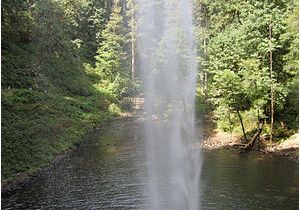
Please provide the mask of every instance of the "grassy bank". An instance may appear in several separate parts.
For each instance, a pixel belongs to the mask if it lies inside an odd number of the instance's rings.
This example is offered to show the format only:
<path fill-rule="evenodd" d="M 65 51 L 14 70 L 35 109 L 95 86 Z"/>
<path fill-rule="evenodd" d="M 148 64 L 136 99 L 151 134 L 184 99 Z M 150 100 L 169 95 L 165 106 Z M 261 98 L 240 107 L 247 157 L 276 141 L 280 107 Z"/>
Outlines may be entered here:
<path fill-rule="evenodd" d="M 23 172 L 32 172 L 38 169 L 50 161 L 57 155 L 63 151 L 73 147 L 81 141 L 84 135 L 96 125 L 104 122 L 110 119 L 117 114 L 111 110 L 111 102 L 104 96 L 100 94 L 88 96 L 67 95 L 43 92 L 38 90 L 20 89 L 12 89 L 2 91 L 2 179 L 8 179 L 17 174 Z"/>

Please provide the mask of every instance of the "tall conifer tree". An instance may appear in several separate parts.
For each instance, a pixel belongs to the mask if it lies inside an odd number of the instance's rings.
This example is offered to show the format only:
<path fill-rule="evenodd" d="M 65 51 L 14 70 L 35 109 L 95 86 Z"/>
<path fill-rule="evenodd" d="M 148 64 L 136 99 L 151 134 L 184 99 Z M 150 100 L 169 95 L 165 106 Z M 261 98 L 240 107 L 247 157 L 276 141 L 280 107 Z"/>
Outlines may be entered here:
<path fill-rule="evenodd" d="M 110 16 L 110 20 L 107 23 L 105 28 L 102 33 L 103 42 L 101 47 L 97 50 L 96 63 L 96 67 L 100 72 L 103 78 L 113 82 L 117 75 L 123 75 L 127 73 L 126 64 L 126 55 L 124 51 L 124 34 L 125 30 L 124 27 L 124 23 L 122 13 L 122 8 L 120 4 L 120 0 L 114 0 L 113 5 L 112 12 Z"/>

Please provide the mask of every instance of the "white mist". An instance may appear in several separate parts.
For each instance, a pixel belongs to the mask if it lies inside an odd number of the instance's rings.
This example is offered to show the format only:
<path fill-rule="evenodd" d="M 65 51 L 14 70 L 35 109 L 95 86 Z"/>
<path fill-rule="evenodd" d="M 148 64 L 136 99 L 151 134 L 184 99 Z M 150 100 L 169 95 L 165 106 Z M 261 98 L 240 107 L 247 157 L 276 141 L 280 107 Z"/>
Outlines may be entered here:
<path fill-rule="evenodd" d="M 200 198 L 199 180 L 201 168 L 200 149 L 195 146 L 197 140 L 195 130 L 194 103 L 196 88 L 196 77 L 197 73 L 196 52 L 193 36 L 193 23 L 192 4 L 191 0 L 137 0 L 139 9 L 138 18 L 138 38 L 139 68 L 141 72 L 144 86 L 145 104 L 145 108 L 147 119 L 145 127 L 146 137 L 146 145 L 149 182 L 148 189 L 151 197 L 149 209 L 190 209 L 195 210 L 200 208 L 199 202 Z"/>

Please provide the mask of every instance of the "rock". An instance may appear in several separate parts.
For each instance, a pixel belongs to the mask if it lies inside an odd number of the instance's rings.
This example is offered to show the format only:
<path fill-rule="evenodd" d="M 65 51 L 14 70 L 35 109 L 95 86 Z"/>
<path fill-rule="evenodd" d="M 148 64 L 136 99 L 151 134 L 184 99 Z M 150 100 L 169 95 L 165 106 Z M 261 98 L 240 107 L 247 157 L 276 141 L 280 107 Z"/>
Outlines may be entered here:
<path fill-rule="evenodd" d="M 269 148 L 269 152 L 274 152 L 276 150 L 273 148 Z"/>

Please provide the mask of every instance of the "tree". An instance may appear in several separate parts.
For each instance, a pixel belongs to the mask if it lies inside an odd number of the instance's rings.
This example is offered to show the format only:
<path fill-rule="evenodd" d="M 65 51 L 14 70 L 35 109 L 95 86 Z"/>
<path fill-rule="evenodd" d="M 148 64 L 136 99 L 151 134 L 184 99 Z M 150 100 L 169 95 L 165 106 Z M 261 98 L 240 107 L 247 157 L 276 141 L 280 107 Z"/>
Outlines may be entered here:
<path fill-rule="evenodd" d="M 270 133 L 270 141 L 272 142 L 274 134 L 274 122 L 275 110 L 280 111 L 284 102 L 287 93 L 286 84 L 286 75 L 283 70 L 284 61 L 283 59 L 287 51 L 286 47 L 289 41 L 282 36 L 286 30 L 286 25 L 285 20 L 287 17 L 288 5 L 290 1 L 283 1 L 273 2 L 265 1 L 261 2 L 255 1 L 251 1 L 249 5 L 244 9 L 249 12 L 248 21 L 245 21 L 249 31 L 253 37 L 247 40 L 254 43 L 250 52 L 256 50 L 260 59 L 261 65 L 264 68 L 269 68 L 269 75 L 270 79 L 269 86 L 269 108 L 267 108 L 269 113 Z"/>
<path fill-rule="evenodd" d="M 82 0 L 78 1 L 66 0 L 62 0 L 61 3 L 63 9 L 68 23 L 70 27 L 68 31 L 72 37 L 72 41 L 76 44 L 79 49 L 80 56 L 87 62 L 94 63 L 97 49 L 101 44 L 103 40 L 101 35 L 108 20 L 111 12 L 111 6 L 108 0 L 96 1 L 98 0 Z"/>
<path fill-rule="evenodd" d="M 136 13 L 137 6 L 134 0 L 127 0 L 127 13 L 129 29 L 129 34 L 128 40 L 130 44 L 131 69 L 131 81 L 134 81 L 136 76 L 136 38 L 137 34 L 135 13 Z"/>
<path fill-rule="evenodd" d="M 31 75 L 32 77 L 33 73 L 30 69 L 30 58 L 31 54 L 27 52 L 34 36 L 32 31 L 34 24 L 32 18 L 32 14 L 29 10 L 31 5 L 26 1 L 8 0 L 3 0 L 1 6 L 1 38 L 2 42 L 1 49 L 2 67 L 1 82 L 2 88 L 9 88 L 30 87 L 32 84 Z"/>
<path fill-rule="evenodd" d="M 114 0 L 113 3 L 112 14 L 111 12 L 110 18 L 105 27 L 102 33 L 102 37 L 103 41 L 101 47 L 97 51 L 97 56 L 95 56 L 96 60 L 96 66 L 97 70 L 101 73 L 103 79 L 107 79 L 112 83 L 118 74 L 123 75 L 123 76 L 128 74 L 127 70 L 126 55 L 124 51 L 124 47 L 125 43 L 124 36 L 125 31 L 123 18 L 122 13 L 122 8 L 119 0 Z"/>
<path fill-rule="evenodd" d="M 249 109 L 250 103 L 248 96 L 245 89 L 243 87 L 243 83 L 241 78 L 237 74 L 230 70 L 224 70 L 214 76 L 214 82 L 215 80 L 214 87 L 218 85 L 218 89 L 214 91 L 214 100 L 216 104 L 220 107 L 224 106 L 229 109 L 229 111 L 238 113 L 237 114 L 240 122 L 244 137 L 244 139 L 247 143 L 247 138 L 244 126 L 242 117 L 240 112 Z"/>

